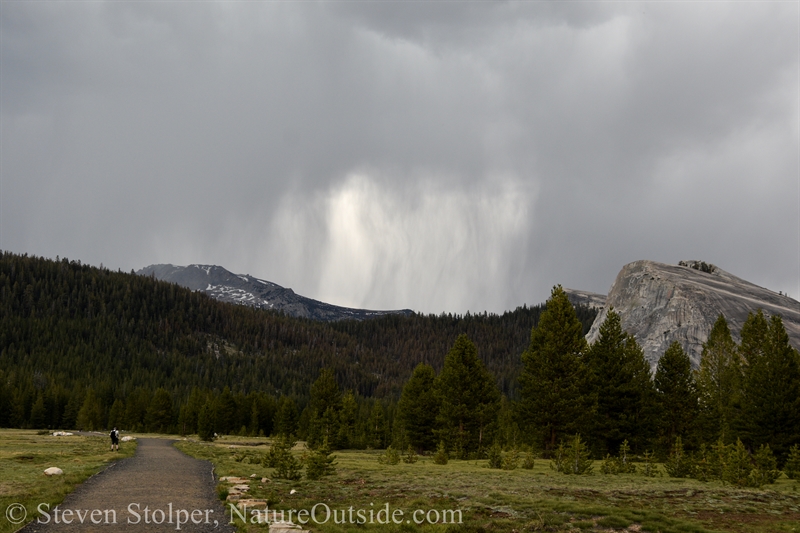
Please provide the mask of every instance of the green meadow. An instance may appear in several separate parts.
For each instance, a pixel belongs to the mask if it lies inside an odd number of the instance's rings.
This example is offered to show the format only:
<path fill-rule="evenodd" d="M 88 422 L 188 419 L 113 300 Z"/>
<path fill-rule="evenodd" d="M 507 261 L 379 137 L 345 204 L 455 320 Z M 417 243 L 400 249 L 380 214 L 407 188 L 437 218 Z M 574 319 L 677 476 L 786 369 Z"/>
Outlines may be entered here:
<path fill-rule="evenodd" d="M 728 532 L 757 533 L 800 532 L 800 490 L 797 482 L 783 477 L 765 489 L 742 489 L 720 483 L 668 478 L 661 465 L 655 478 L 637 474 L 605 475 L 599 473 L 599 461 L 595 463 L 594 474 L 586 476 L 565 475 L 552 471 L 549 460 L 537 459 L 533 469 L 498 470 L 488 468 L 487 461 L 450 461 L 445 465 L 434 464 L 431 457 L 422 457 L 414 464 L 383 465 L 378 463 L 379 451 L 336 451 L 336 474 L 317 481 L 293 481 L 274 479 L 274 470 L 261 466 L 261 457 L 268 450 L 267 440 L 226 437 L 211 443 L 186 440 L 177 443 L 178 448 L 191 455 L 213 461 L 218 475 L 251 478 L 247 497 L 267 499 L 270 511 L 297 512 L 304 508 L 309 514 L 315 505 L 322 504 L 349 523 L 348 510 L 352 505 L 354 521 L 358 522 L 357 510 L 364 510 L 365 524 L 335 524 L 333 513 L 325 524 L 309 522 L 306 528 L 322 532 L 369 531 L 393 531 L 506 532 L 541 531 L 564 532 L 595 531 L 662 532 Z M 377 512 L 389 503 L 390 514 L 400 509 L 404 514 L 393 515 L 400 523 L 379 524 Z M 264 531 L 264 525 L 241 523 L 241 518 L 235 517 L 241 531 Z M 416 517 L 425 523 L 427 513 L 440 519 L 438 524 L 414 524 L 414 512 L 419 509 Z M 456 510 L 461 510 L 462 524 L 442 523 L 444 517 L 451 518 Z M 223 482 L 217 487 L 221 497 L 226 497 L 229 485 Z M 301 443 L 293 451 L 299 460 L 306 452 Z M 323 519 L 326 507 L 318 505 L 318 516 Z"/>
<path fill-rule="evenodd" d="M 0 513 L 0 533 L 16 531 L 22 524 L 16 525 L 9 518 L 18 518 L 20 511 L 9 507 L 21 503 L 25 508 L 28 519 L 35 516 L 38 504 L 45 503 L 53 506 L 63 501 L 64 497 L 90 476 L 100 471 L 112 461 L 133 455 L 136 447 L 134 442 L 123 443 L 119 452 L 111 452 L 107 436 L 79 436 L 53 437 L 49 432 L 38 432 L 31 430 L 2 429 L 0 433 Z M 64 475 L 47 477 L 43 471 L 50 467 L 62 468 Z"/>

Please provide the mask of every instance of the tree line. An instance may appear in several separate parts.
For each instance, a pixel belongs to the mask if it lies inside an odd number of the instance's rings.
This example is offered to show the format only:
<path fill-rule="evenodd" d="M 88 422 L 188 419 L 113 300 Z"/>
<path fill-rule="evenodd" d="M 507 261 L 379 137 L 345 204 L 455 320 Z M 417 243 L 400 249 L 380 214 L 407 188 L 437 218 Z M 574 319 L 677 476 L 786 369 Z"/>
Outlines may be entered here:
<path fill-rule="evenodd" d="M 677 342 L 671 345 L 659 360 L 654 376 L 635 338 L 623 331 L 619 315 L 612 308 L 601 326 L 598 340 L 589 347 L 576 314 L 562 288 L 555 287 L 521 357 L 523 366 L 519 379 L 519 399 L 513 402 L 502 396 L 476 356 L 475 346 L 465 337 L 460 337 L 446 357 L 443 370 L 437 375 L 430 366 L 420 364 L 404 387 L 398 406 L 397 418 L 407 441 L 419 451 L 432 451 L 441 445 L 458 457 L 483 457 L 492 443 L 515 449 L 529 447 L 549 456 L 580 434 L 588 456 L 600 458 L 626 451 L 667 457 L 677 442 L 689 452 L 717 442 L 719 446 L 740 444 L 751 453 L 768 445 L 781 461 L 785 460 L 791 447 L 800 444 L 800 354 L 791 346 L 780 316 L 766 317 L 761 310 L 750 313 L 742 329 L 740 344 L 734 342 L 723 315 L 717 320 L 703 348 L 700 367 L 693 371 L 688 356 Z"/>
<path fill-rule="evenodd" d="M 751 312 L 736 344 L 723 317 L 718 318 L 703 348 L 699 369 L 694 370 L 679 343 L 667 348 L 653 374 L 636 339 L 623 331 L 619 315 L 610 309 L 593 346 L 583 337 L 594 319 L 594 310 L 572 306 L 564 291 L 556 286 L 546 304 L 498 315 L 485 314 L 389 316 L 362 322 L 320 323 L 224 303 L 151 278 L 94 268 L 64 259 L 52 260 L 2 253 L 0 267 L 0 426 L 43 428 L 120 428 L 213 436 L 219 434 L 297 436 L 313 447 L 415 449 L 419 454 L 439 450 L 453 457 L 485 457 L 493 444 L 506 449 L 528 449 L 550 456 L 579 433 L 593 458 L 617 454 L 623 446 L 632 453 L 668 456 L 678 438 L 690 453 L 712 443 L 741 444 L 752 452 L 768 444 L 781 461 L 800 440 L 800 354 L 791 347 L 780 317 Z"/>
<path fill-rule="evenodd" d="M 219 427 L 225 433 L 252 427 L 252 404 L 260 397 L 257 432 L 271 433 L 271 406 L 288 397 L 302 414 L 309 402 L 311 385 L 323 369 L 329 369 L 343 390 L 350 391 L 361 412 L 380 400 L 390 420 L 402 387 L 417 364 L 423 362 L 441 370 L 444 354 L 460 334 L 465 333 L 481 347 L 480 356 L 504 394 L 514 396 L 520 365 L 519 356 L 544 306 L 523 307 L 500 315 L 491 314 L 386 316 L 362 322 L 346 321 L 331 324 L 289 317 L 283 314 L 223 303 L 176 285 L 133 274 L 93 267 L 63 258 L 49 259 L 4 252 L 0 254 L 0 427 L 72 428 L 83 422 L 87 428 L 118 425 L 137 430 L 159 427 L 175 432 L 194 427 L 198 402 L 214 404 L 219 397 L 234 397 L 237 415 Z M 165 393 L 172 400 L 172 421 L 169 425 L 147 412 L 165 412 Z M 579 317 L 587 331 L 595 317 L 594 309 L 578 308 Z"/>

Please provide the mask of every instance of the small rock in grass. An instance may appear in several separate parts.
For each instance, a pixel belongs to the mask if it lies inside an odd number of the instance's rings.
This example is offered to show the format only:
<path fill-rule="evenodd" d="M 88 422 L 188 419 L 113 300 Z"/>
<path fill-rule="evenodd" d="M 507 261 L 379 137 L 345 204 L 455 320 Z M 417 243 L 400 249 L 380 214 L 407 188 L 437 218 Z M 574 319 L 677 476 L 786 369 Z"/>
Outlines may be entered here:
<path fill-rule="evenodd" d="M 48 468 L 44 471 L 45 475 L 50 476 L 59 475 L 63 475 L 63 470 L 57 467 L 51 467 L 49 468 Z"/>

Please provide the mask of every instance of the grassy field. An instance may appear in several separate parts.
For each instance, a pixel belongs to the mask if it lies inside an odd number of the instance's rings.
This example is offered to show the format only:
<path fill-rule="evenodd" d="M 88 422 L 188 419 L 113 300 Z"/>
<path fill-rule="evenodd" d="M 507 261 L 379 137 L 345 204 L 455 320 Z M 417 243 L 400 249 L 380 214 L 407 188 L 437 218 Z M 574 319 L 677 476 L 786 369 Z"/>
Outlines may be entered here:
<path fill-rule="evenodd" d="M 451 461 L 446 465 L 435 465 L 428 456 L 413 464 L 379 465 L 376 451 L 337 451 L 337 474 L 319 481 L 290 481 L 273 479 L 273 470 L 260 466 L 260 457 L 268 448 L 266 439 L 227 437 L 210 444 L 189 440 L 178 442 L 177 446 L 188 454 L 215 462 L 219 476 L 252 477 L 247 497 L 267 499 L 270 511 L 288 511 L 310 510 L 318 503 L 318 518 L 324 518 L 326 506 L 350 523 L 349 507 L 353 507 L 352 521 L 359 521 L 358 511 L 362 510 L 367 524 L 335 524 L 333 513 L 324 525 L 309 521 L 307 527 L 313 531 L 326 532 L 365 531 L 476 532 L 483 528 L 487 531 L 545 531 L 562 532 L 595 531 L 709 532 L 718 531 L 752 533 L 800 532 L 800 489 L 797 482 L 784 477 L 764 490 L 734 488 L 717 482 L 703 483 L 695 480 L 673 479 L 666 476 L 648 477 L 634 474 L 611 476 L 596 473 L 590 476 L 570 476 L 553 472 L 546 460 L 537 460 L 533 470 L 494 470 L 486 467 L 486 461 Z M 390 524 L 369 523 L 386 517 L 377 513 L 387 505 L 390 511 Z M 461 510 L 463 525 L 443 525 L 442 519 L 457 519 L 456 510 Z M 428 510 L 432 519 L 438 514 L 440 524 L 415 524 L 414 517 L 425 523 Z M 265 531 L 265 526 L 246 524 L 240 531 Z M 221 483 L 218 489 L 224 497 L 227 484 Z M 301 445 L 294 450 L 298 458 L 304 453 Z"/>
<path fill-rule="evenodd" d="M 133 455 L 136 443 L 122 443 L 120 452 L 111 452 L 108 438 L 104 436 L 80 436 L 54 437 L 49 434 L 40 435 L 36 431 L 24 430 L 0 430 L 0 511 L 0 533 L 16 531 L 22 524 L 16 525 L 11 521 L 21 516 L 21 510 L 13 508 L 13 504 L 23 504 L 29 520 L 36 515 L 36 508 L 40 503 L 59 504 L 69 492 L 89 477 L 101 470 L 111 461 Z M 43 471 L 50 466 L 62 468 L 64 475 L 47 477 Z"/>

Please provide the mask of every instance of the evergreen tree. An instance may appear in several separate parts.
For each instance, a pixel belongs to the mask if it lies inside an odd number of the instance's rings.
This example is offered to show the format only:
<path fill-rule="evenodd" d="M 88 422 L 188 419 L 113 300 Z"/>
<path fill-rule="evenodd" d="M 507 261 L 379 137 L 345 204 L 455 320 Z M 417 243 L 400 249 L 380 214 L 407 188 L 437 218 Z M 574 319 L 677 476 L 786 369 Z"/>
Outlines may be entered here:
<path fill-rule="evenodd" d="M 43 394 L 39 394 L 31 409 L 30 424 L 33 429 L 42 429 L 47 427 L 47 412 L 45 406 Z"/>
<path fill-rule="evenodd" d="M 108 422 L 108 426 L 112 428 L 116 427 L 119 428 L 123 428 L 124 424 L 125 412 L 125 405 L 123 400 L 119 398 L 116 398 L 109 412 Z"/>
<path fill-rule="evenodd" d="M 398 405 L 397 420 L 404 430 L 410 444 L 420 452 L 434 449 L 437 441 L 434 431 L 439 410 L 439 402 L 434 389 L 435 371 L 431 366 L 421 363 L 415 368 L 411 377 L 404 387 Z"/>
<path fill-rule="evenodd" d="M 77 423 L 78 415 L 84 401 L 84 390 L 80 387 L 75 387 L 71 392 L 62 417 L 61 426 L 66 429 L 77 428 Z M 11 404 L 13 399 L 9 393 L 9 407 Z M 10 416 L 11 409 L 8 412 Z"/>
<path fill-rule="evenodd" d="M 659 360 L 654 379 L 659 425 L 658 429 L 662 450 L 666 450 L 670 444 L 682 436 L 686 436 L 691 445 L 695 431 L 695 426 L 699 408 L 699 400 L 689 357 L 684 351 L 679 343 L 675 341 L 668 348 Z M 675 477 L 684 477 L 671 475 Z"/>
<path fill-rule="evenodd" d="M 696 379 L 700 402 L 700 425 L 704 430 L 704 440 L 708 441 L 722 437 L 725 442 L 730 442 L 733 436 L 732 427 L 741 394 L 741 370 L 740 357 L 724 316 L 720 315 L 712 328 L 707 340 L 703 345 L 700 364 Z"/>
<path fill-rule="evenodd" d="M 155 391 L 146 415 L 146 424 L 149 432 L 163 433 L 169 431 L 173 421 L 172 402 L 170 394 L 163 388 L 160 388 Z"/>
<path fill-rule="evenodd" d="M 297 431 L 299 415 L 296 404 L 291 397 L 282 396 L 278 401 L 278 405 L 273 426 L 273 431 L 275 435 L 282 436 L 294 435 Z"/>
<path fill-rule="evenodd" d="M 787 460 L 785 461 L 784 470 L 788 478 L 795 480 L 800 479 L 800 447 L 796 444 L 790 448 Z"/>
<path fill-rule="evenodd" d="M 197 428 L 199 412 L 205 402 L 205 397 L 197 387 L 193 387 L 189 396 L 185 404 L 181 406 L 179 417 L 179 432 L 184 435 L 197 433 Z"/>
<path fill-rule="evenodd" d="M 358 436 L 356 432 L 356 426 L 358 411 L 358 405 L 352 391 L 347 391 L 342 397 L 342 407 L 339 413 L 337 440 L 337 449 L 358 448 Z"/>
<path fill-rule="evenodd" d="M 214 407 L 214 425 L 216 433 L 225 434 L 231 434 L 239 429 L 236 402 L 230 389 L 227 385 L 216 399 Z"/>
<path fill-rule="evenodd" d="M 668 458 L 665 464 L 665 468 L 669 476 L 675 478 L 684 478 L 690 476 L 692 468 L 691 462 L 684 450 L 681 437 L 677 436 Z"/>
<path fill-rule="evenodd" d="M 367 438 L 367 446 L 371 448 L 381 449 L 386 446 L 388 438 L 388 424 L 383 404 L 379 401 L 375 401 L 373 405 L 368 423 Z"/>
<path fill-rule="evenodd" d="M 616 450 L 624 440 L 630 441 L 635 449 L 643 447 L 652 432 L 654 421 L 653 413 L 654 391 L 650 375 L 650 368 L 636 340 L 622 330 L 620 316 L 611 308 L 608 312 L 606 318 L 600 327 L 598 340 L 588 349 L 586 360 L 590 372 L 596 404 L 593 422 L 593 439 L 601 455 Z"/>
<path fill-rule="evenodd" d="M 779 458 L 784 459 L 792 445 L 800 443 L 800 357 L 795 349 L 790 346 L 789 339 L 780 317 L 776 315 L 771 317 L 760 349 L 750 335 L 751 331 L 760 329 L 759 325 L 748 329 L 743 327 L 742 344 L 756 349 L 747 354 L 747 364 L 744 374 L 744 382 L 742 403 L 741 434 L 745 442 L 754 449 L 759 446 L 769 444 Z M 755 322 L 760 322 L 758 315 L 750 315 Z"/>
<path fill-rule="evenodd" d="M 322 477 L 335 474 L 336 468 L 335 456 L 331 455 L 329 444 L 325 441 L 322 446 L 312 453 L 308 458 L 306 466 L 306 477 L 310 480 L 316 480 Z"/>
<path fill-rule="evenodd" d="M 214 420 L 214 411 L 212 399 L 208 399 L 202 406 L 198 414 L 198 421 L 197 425 L 199 438 L 204 441 L 212 441 L 215 435 Z"/>
<path fill-rule="evenodd" d="M 327 439 L 333 446 L 339 433 L 340 417 L 342 406 L 342 394 L 331 369 L 326 368 L 321 371 L 319 376 L 310 388 L 310 400 L 307 408 L 309 420 L 308 424 L 307 445 L 313 449 L 321 445 Z"/>
<path fill-rule="evenodd" d="M 500 403 L 500 394 L 493 377 L 485 368 L 478 356 L 477 348 L 466 335 L 460 335 L 446 356 L 443 369 L 434 382 L 434 387 L 439 404 L 439 413 L 437 420 L 440 437 L 464 458 L 487 446 L 493 439 L 496 428 L 496 418 Z"/>
<path fill-rule="evenodd" d="M 538 433 L 543 449 L 550 451 L 554 450 L 558 439 L 579 432 L 592 417 L 593 397 L 588 393 L 589 375 L 584 360 L 587 345 L 583 333 L 583 327 L 561 286 L 557 286 L 553 289 L 545 311 L 541 314 L 538 325 L 532 329 L 530 345 L 522 355 L 523 368 L 520 377 L 520 391 L 519 414 L 523 431 Z"/>
<path fill-rule="evenodd" d="M 98 430 L 105 428 L 105 418 L 102 405 L 94 390 L 90 388 L 87 393 L 80 411 L 78 412 L 77 423 L 79 429 L 91 431 Z"/>

